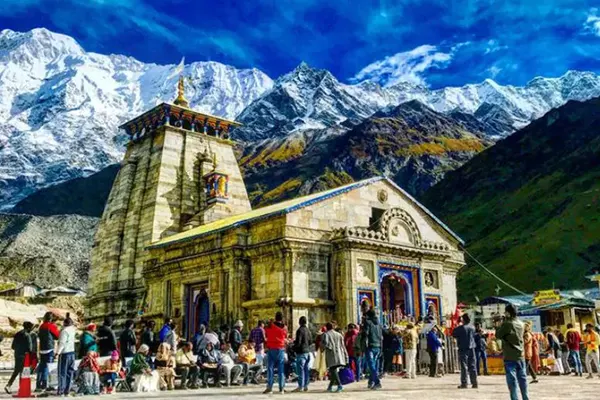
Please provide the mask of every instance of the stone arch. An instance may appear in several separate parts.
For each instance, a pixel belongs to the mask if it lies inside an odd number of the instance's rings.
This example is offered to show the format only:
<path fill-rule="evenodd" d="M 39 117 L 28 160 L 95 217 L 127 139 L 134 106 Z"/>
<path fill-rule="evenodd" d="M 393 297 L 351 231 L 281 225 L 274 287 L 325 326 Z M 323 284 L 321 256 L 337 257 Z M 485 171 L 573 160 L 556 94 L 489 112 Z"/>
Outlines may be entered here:
<path fill-rule="evenodd" d="M 383 214 L 381 222 L 381 232 L 388 241 L 393 239 L 395 237 L 400 237 L 400 242 L 404 242 L 418 246 L 421 244 L 421 236 L 416 223 L 410 214 L 409 214 L 404 210 L 400 208 L 390 208 Z M 398 229 L 398 233 L 394 235 L 393 229 Z"/>

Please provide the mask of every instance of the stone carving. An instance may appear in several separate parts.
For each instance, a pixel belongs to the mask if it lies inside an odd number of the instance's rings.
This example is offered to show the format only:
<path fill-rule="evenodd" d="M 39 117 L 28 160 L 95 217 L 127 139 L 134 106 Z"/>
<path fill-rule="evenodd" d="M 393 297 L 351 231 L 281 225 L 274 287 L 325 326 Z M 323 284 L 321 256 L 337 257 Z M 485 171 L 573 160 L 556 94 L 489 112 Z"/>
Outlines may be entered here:
<path fill-rule="evenodd" d="M 413 234 L 408 226 L 400 219 L 395 219 L 390 222 L 389 226 L 389 234 L 388 236 L 390 241 L 399 243 L 414 244 L 414 239 Z"/>
<path fill-rule="evenodd" d="M 438 275 L 437 271 L 429 270 L 425 270 L 424 275 L 424 282 L 426 287 L 431 288 L 439 289 L 439 284 Z"/>
<path fill-rule="evenodd" d="M 374 270 L 374 265 L 373 261 L 367 260 L 358 259 L 356 263 L 356 278 L 358 282 L 367 282 L 371 283 L 374 282 L 375 275 Z"/>
<path fill-rule="evenodd" d="M 393 208 L 386 210 L 381 219 L 380 228 L 377 232 L 364 227 L 345 227 L 332 230 L 332 239 L 345 238 L 345 237 L 361 239 L 372 241 L 388 241 L 394 243 L 403 244 L 427 250 L 440 251 L 450 251 L 450 247 L 445 243 L 428 241 L 422 239 L 416 223 L 412 217 L 407 212 L 400 208 Z"/>
<path fill-rule="evenodd" d="M 388 198 L 388 192 L 382 189 L 378 191 L 378 199 L 381 203 L 385 203 L 386 202 Z"/>

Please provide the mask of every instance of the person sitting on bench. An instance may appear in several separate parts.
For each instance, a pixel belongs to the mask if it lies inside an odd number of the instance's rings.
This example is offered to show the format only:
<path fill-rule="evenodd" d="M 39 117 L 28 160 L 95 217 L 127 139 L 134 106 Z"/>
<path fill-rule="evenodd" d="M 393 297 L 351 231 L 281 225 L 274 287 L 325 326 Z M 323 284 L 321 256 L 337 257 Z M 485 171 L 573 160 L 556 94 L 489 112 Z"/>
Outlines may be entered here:
<path fill-rule="evenodd" d="M 222 387 L 219 378 L 219 374 L 220 370 L 219 365 L 221 357 L 220 352 L 216 349 L 214 347 L 212 343 L 208 342 L 205 349 L 201 351 L 200 356 L 198 361 L 200 368 L 202 379 L 202 388 L 206 388 L 208 385 L 208 374 L 212 375 L 215 383 L 215 387 Z"/>
<path fill-rule="evenodd" d="M 193 353 L 192 349 L 193 347 L 191 342 L 185 342 L 176 354 L 176 374 L 181 376 L 181 389 L 185 389 L 189 388 L 194 389 L 198 388 L 197 382 L 199 369 L 196 364 L 197 358 Z"/>
<path fill-rule="evenodd" d="M 238 351 L 238 361 L 243 367 L 243 373 L 244 377 L 243 381 L 243 385 L 247 385 L 249 379 L 251 378 L 251 382 L 254 384 L 258 384 L 257 378 L 262 371 L 262 365 L 257 364 L 257 360 L 254 341 L 250 339 L 243 342 Z"/>
<path fill-rule="evenodd" d="M 226 386 L 229 387 L 232 383 L 237 384 L 239 377 L 243 371 L 243 366 L 237 363 L 237 355 L 230 344 L 226 343 L 224 346 L 224 350 L 221 355 L 221 370 L 225 376 Z"/>
<path fill-rule="evenodd" d="M 110 358 L 104 363 L 102 370 L 101 376 L 101 380 L 105 388 L 107 394 L 111 394 L 114 389 L 116 385 L 116 381 L 121 370 L 122 366 L 120 359 L 120 355 L 118 351 L 114 350 L 111 354 Z"/>

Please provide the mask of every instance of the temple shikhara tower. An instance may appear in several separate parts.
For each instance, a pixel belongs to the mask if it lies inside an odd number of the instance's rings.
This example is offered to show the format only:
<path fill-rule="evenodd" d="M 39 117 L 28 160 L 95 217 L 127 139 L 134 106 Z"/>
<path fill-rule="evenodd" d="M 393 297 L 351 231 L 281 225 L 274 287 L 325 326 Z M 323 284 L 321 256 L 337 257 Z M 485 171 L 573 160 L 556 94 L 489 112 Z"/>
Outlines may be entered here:
<path fill-rule="evenodd" d="M 300 198 L 253 210 L 235 156 L 230 132 L 238 123 L 191 110 L 188 106 L 180 79 L 178 96 L 173 104 L 163 103 L 121 126 L 131 138 L 121 168 L 115 180 L 95 239 L 88 290 L 90 296 L 86 317 L 97 321 L 109 314 L 120 321 L 137 315 L 147 320 L 170 316 L 177 320 L 184 336 L 192 335 L 199 324 L 215 324 L 241 319 L 253 325 L 258 318 L 272 318 L 275 311 L 282 310 L 291 327 L 304 314 L 314 324 L 334 319 L 343 324 L 360 320 L 359 302 L 366 300 L 374 304 L 384 318 L 395 320 L 408 315 L 417 317 L 432 313 L 439 318 L 454 311 L 456 304 L 456 274 L 465 263 L 460 238 L 406 192 L 386 177 L 376 177 Z"/>

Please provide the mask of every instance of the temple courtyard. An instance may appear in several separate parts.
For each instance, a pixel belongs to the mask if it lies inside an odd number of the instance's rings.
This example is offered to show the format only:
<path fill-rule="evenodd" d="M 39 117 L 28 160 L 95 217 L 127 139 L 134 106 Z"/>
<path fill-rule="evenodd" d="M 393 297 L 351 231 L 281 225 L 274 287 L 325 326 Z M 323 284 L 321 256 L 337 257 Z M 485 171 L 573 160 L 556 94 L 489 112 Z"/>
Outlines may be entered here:
<path fill-rule="evenodd" d="M 459 377 L 458 373 L 438 378 L 429 378 L 422 376 L 415 380 L 407 380 L 395 377 L 389 377 L 382 380 L 383 390 L 374 392 L 366 389 L 366 382 L 346 386 L 344 392 L 340 394 L 331 394 L 326 392 L 327 382 L 317 382 L 312 384 L 308 393 L 287 393 L 283 396 L 298 399 L 314 400 L 317 396 L 331 398 L 354 400 L 381 399 L 412 399 L 425 400 L 456 399 L 464 400 L 471 399 L 491 399 L 495 400 L 510 399 L 504 377 L 499 375 L 482 377 L 478 389 L 457 390 Z M 589 379 L 566 376 L 542 376 L 538 384 L 530 385 L 529 392 L 530 399 L 587 399 L 596 398 L 600 388 L 600 378 Z M 262 394 L 263 386 L 249 386 L 245 387 L 235 386 L 235 387 L 218 389 L 214 388 L 183 391 L 179 390 L 154 393 L 119 393 L 109 396 L 85 396 L 89 399 L 103 398 L 122 399 L 166 398 L 195 399 L 199 397 L 207 397 L 214 400 L 238 397 L 244 397 L 254 399 L 266 399 L 282 396 L 278 393 L 267 395 Z M 288 391 L 296 387 L 288 384 Z M 9 398 L 4 393 L 0 398 Z"/>

